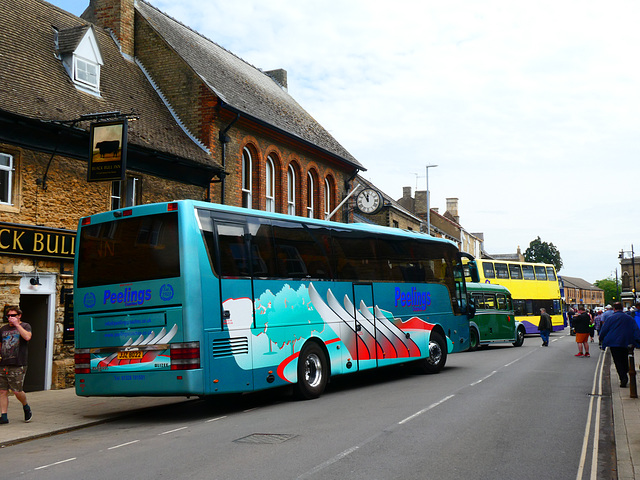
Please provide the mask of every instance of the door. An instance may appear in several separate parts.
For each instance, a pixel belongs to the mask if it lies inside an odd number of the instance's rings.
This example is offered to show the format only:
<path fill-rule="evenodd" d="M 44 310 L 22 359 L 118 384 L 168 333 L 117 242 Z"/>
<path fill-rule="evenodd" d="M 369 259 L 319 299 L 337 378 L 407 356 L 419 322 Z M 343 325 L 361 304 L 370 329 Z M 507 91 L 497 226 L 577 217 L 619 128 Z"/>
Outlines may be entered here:
<path fill-rule="evenodd" d="M 357 342 L 358 348 L 358 369 L 372 368 L 378 366 L 378 359 L 383 356 L 382 350 L 378 337 L 376 326 L 376 320 L 373 314 L 374 301 L 372 284 L 359 284 L 353 283 L 353 296 L 354 300 L 352 313 L 354 317 L 356 334 L 363 342 Z M 363 346 L 367 351 L 363 353 Z"/>
<path fill-rule="evenodd" d="M 24 383 L 24 389 L 26 392 L 37 391 L 47 389 L 46 380 L 46 367 L 49 354 L 47 350 L 47 343 L 49 316 L 49 295 L 33 294 L 28 295 L 21 295 L 20 302 L 20 307 L 22 311 L 22 321 L 30 324 L 32 331 L 32 337 L 29 343 L 28 350 L 28 365 Z"/>

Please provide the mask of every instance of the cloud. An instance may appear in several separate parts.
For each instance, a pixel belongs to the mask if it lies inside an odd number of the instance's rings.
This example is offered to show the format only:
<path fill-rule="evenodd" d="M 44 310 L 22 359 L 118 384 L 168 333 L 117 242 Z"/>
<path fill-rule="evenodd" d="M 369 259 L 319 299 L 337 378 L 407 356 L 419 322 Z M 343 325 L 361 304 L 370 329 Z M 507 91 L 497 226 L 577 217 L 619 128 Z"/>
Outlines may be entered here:
<path fill-rule="evenodd" d="M 528 3 L 503 0 L 473 1 L 397 0 L 391 9 L 388 3 L 359 0 L 264 1 L 206 2 L 191 0 L 151 0 L 152 4 L 257 67 L 266 70 L 280 68 L 288 70 L 289 93 L 368 169 L 363 174 L 389 195 L 400 199 L 404 185 L 424 189 L 424 165 L 439 164 L 429 174 L 432 205 L 444 210 L 446 197 L 459 197 L 461 222 L 467 230 L 484 232 L 488 251 L 498 253 L 513 252 L 519 244 L 523 249 L 538 236 L 557 245 L 565 262 L 563 273 L 592 281 L 607 276 L 617 265 L 617 250 L 640 239 L 640 229 L 631 212 L 638 196 L 629 180 L 637 176 L 639 154 L 640 70 L 635 59 L 640 37 L 640 3 L 624 0 L 543 0 Z"/>

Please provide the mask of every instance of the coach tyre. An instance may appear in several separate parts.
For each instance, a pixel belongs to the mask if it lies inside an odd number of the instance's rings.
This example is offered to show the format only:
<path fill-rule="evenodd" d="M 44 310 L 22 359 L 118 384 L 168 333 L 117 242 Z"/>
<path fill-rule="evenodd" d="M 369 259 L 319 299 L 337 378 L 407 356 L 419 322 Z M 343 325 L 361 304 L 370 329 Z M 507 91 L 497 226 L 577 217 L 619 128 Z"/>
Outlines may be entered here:
<path fill-rule="evenodd" d="M 434 373 L 439 373 L 443 368 L 446 362 L 447 356 L 447 346 L 446 342 L 440 333 L 432 331 L 429 340 L 429 357 L 418 362 L 420 369 L 425 373 L 433 374 Z"/>
<path fill-rule="evenodd" d="M 317 344 L 313 342 L 308 342 L 303 346 L 298 359 L 297 374 L 298 372 L 298 381 L 296 385 L 296 393 L 299 398 L 304 399 L 313 399 L 319 397 L 323 392 L 326 386 L 328 379 L 328 363 L 323 349 Z"/>

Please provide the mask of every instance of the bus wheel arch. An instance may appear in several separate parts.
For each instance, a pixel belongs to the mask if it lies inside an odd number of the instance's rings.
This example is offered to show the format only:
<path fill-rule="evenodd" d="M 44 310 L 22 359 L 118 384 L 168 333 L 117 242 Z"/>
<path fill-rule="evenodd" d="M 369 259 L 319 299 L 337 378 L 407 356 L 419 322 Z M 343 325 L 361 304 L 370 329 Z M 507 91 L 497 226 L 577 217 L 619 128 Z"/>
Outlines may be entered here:
<path fill-rule="evenodd" d="M 514 343 L 513 341 L 513 346 L 518 347 L 522 346 L 523 345 L 526 331 L 525 327 L 523 325 L 519 325 L 517 328 L 516 333 L 516 339 Z"/>
<path fill-rule="evenodd" d="M 296 397 L 305 400 L 318 398 L 323 392 L 328 382 L 330 374 L 330 368 L 328 351 L 323 343 L 314 339 L 309 339 L 302 347 L 298 356 L 297 371 L 298 380 L 294 387 Z"/>
<path fill-rule="evenodd" d="M 421 370 L 425 373 L 433 374 L 438 373 L 444 368 L 447 358 L 448 348 L 445 333 L 439 325 L 436 325 L 431 332 L 429 340 L 429 357 L 419 360 L 418 364 Z"/>
<path fill-rule="evenodd" d="M 478 349 L 480 342 L 479 334 L 478 330 L 475 326 L 471 325 L 469 329 L 469 351 L 472 352 Z"/>

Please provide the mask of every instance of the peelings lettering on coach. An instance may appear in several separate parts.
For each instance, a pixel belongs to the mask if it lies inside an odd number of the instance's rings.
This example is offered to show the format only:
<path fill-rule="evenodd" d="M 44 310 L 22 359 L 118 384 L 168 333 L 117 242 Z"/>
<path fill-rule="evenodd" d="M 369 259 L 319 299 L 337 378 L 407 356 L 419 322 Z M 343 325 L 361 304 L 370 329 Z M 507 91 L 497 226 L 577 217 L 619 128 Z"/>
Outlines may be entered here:
<path fill-rule="evenodd" d="M 431 305 L 430 292 L 419 291 L 413 286 L 410 291 L 404 291 L 400 288 L 396 286 L 395 293 L 395 306 L 408 307 L 413 307 L 413 311 L 424 311 L 427 307 Z"/>
<path fill-rule="evenodd" d="M 103 300 L 103 304 L 106 305 L 107 303 L 116 304 L 124 303 L 125 306 L 136 305 L 141 305 L 150 300 L 152 295 L 150 289 L 144 290 L 134 290 L 126 287 L 124 291 L 116 292 L 112 292 L 109 290 L 105 290 Z"/>

